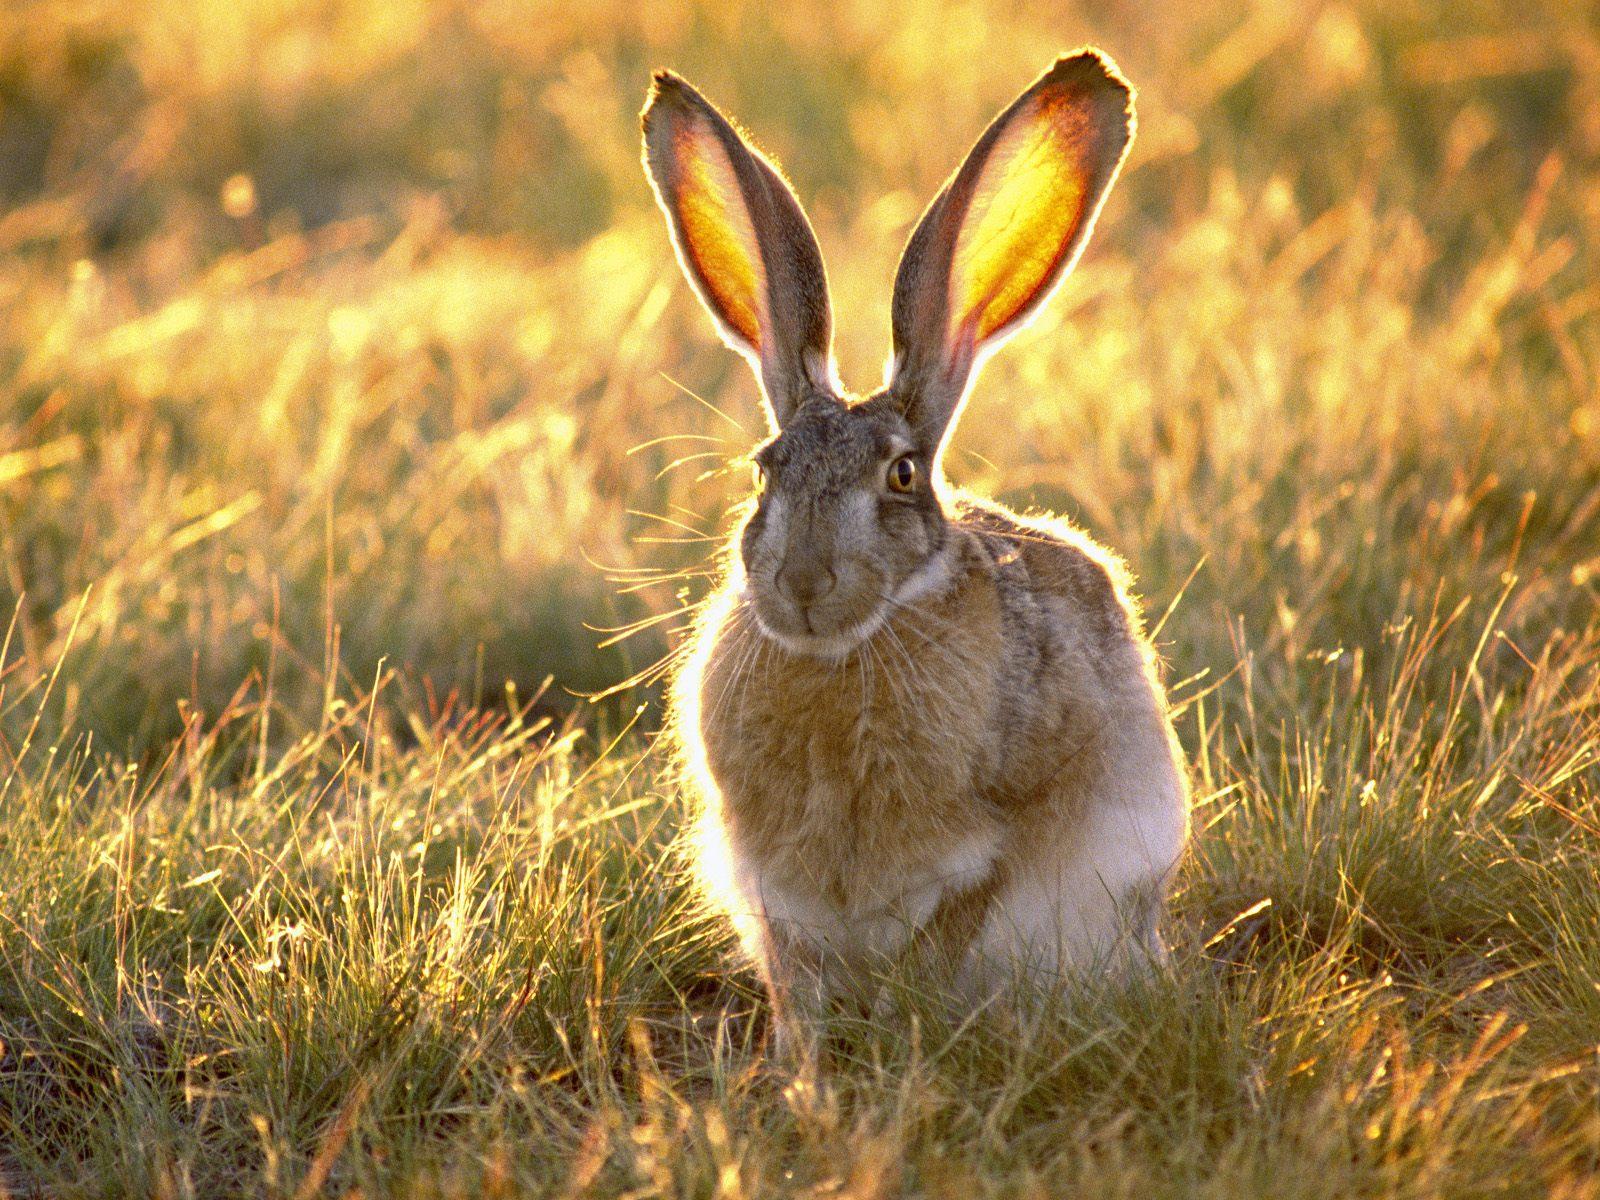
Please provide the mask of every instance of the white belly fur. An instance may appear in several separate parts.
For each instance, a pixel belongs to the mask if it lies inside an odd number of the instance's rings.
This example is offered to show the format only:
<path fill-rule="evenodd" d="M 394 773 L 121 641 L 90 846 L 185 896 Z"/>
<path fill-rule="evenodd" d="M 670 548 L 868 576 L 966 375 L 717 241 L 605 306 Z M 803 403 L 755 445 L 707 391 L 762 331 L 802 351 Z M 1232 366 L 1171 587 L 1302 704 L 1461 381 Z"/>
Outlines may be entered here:
<path fill-rule="evenodd" d="M 974 997 L 1002 988 L 1021 975 L 1045 985 L 1059 984 L 1065 975 L 1081 970 L 1114 969 L 1164 953 L 1145 905 L 1159 904 L 1166 882 L 1186 843 L 1188 822 L 1186 796 L 1163 732 L 1153 732 L 1124 750 L 1123 767 L 1106 778 L 1101 791 L 1074 821 L 1048 815 L 1045 828 L 1018 830 L 1006 880 L 964 964 L 958 987 Z"/>

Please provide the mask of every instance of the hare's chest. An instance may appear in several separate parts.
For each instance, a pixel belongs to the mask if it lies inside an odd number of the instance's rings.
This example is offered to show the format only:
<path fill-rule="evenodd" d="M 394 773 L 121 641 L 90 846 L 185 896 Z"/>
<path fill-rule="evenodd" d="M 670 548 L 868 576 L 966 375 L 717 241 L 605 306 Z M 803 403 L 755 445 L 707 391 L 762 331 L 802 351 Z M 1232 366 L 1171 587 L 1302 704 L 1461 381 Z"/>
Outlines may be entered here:
<path fill-rule="evenodd" d="M 741 654 L 739 641 L 717 647 L 699 684 L 699 729 L 707 767 L 716 786 L 717 815 L 735 857 L 743 896 L 778 929 L 791 928 L 842 953 L 885 953 L 931 914 L 948 886 L 963 886 L 987 871 L 999 840 L 997 816 L 982 798 L 982 782 L 992 771 L 993 748 L 970 707 L 986 703 L 979 682 L 958 688 L 919 660 L 895 660 L 893 646 L 870 646 L 838 662 L 797 659 L 761 642 Z M 954 652 L 941 648 L 933 663 L 950 661 Z"/>
<path fill-rule="evenodd" d="M 784 824 L 790 826 L 798 807 L 820 813 L 836 833 L 842 820 L 886 834 L 903 820 L 960 822 L 962 811 L 972 807 L 975 784 L 992 770 L 995 748 L 984 732 L 991 701 L 983 674 L 965 671 L 957 679 L 912 658 L 896 659 L 892 648 L 869 643 L 837 663 L 792 657 L 770 646 L 742 656 L 718 652 L 700 683 L 700 727 L 709 766 L 722 790 L 741 795 L 755 817 L 763 807 L 782 807 Z M 955 658 L 948 648 L 934 646 L 928 651 L 937 667 Z"/>
<path fill-rule="evenodd" d="M 986 812 L 976 793 L 983 764 L 981 748 L 970 744 L 965 726 L 917 715 L 908 705 L 879 700 L 870 684 L 853 688 L 831 679 L 798 688 L 765 688 L 704 725 L 708 765 L 722 795 L 728 819 L 739 838 L 758 852 L 777 854 L 785 849 L 810 862 L 826 862 L 845 872 L 848 859 L 863 855 L 889 871 L 907 858 L 924 859 L 930 838 L 941 842 L 986 821 Z"/>
<path fill-rule="evenodd" d="M 997 817 L 974 793 L 970 760 L 938 762 L 939 748 L 927 744 L 923 731 L 890 725 L 850 729 L 802 718 L 803 707 L 780 723 L 748 725 L 739 745 L 742 770 L 727 761 L 719 775 L 724 820 L 744 898 L 779 937 L 808 943 L 826 956 L 861 965 L 898 953 L 916 929 L 928 921 L 947 892 L 965 890 L 989 874 L 1002 837 Z M 750 730 L 771 730 L 768 738 Z"/>

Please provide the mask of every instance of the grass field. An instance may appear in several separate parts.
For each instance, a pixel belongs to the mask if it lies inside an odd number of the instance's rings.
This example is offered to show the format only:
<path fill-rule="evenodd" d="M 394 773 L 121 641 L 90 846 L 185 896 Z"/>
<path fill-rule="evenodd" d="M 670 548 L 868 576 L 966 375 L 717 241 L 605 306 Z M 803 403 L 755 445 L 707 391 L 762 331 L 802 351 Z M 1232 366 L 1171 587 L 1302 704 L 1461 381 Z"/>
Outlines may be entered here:
<path fill-rule="evenodd" d="M 19 0 L 0 19 L 0 1183 L 16 1194 L 80 1195 L 1250 1197 L 1600 1196 L 1600 26 L 1588 5 L 1480 0 L 814 4 L 664 3 Z M 841 1023 L 824 1067 L 798 1076 L 767 1054 L 765 1003 L 689 887 L 679 835 L 686 804 L 659 749 L 660 688 L 617 685 L 668 650 L 733 518 L 760 420 L 753 384 L 683 286 L 639 166 L 636 117 L 652 67 L 673 65 L 740 117 L 785 166 L 815 218 L 835 290 L 845 381 L 869 388 L 882 371 L 891 272 L 911 222 L 990 115 L 1064 48 L 1100 43 L 1140 88 L 1140 136 L 1086 258 L 1047 314 L 987 370 L 947 461 L 956 480 L 1015 504 L 1063 511 L 1129 558 L 1159 637 L 1197 796 L 1196 841 L 1176 884 L 1171 970 L 1126 990 L 1062 997 L 1026 1021 Z"/>

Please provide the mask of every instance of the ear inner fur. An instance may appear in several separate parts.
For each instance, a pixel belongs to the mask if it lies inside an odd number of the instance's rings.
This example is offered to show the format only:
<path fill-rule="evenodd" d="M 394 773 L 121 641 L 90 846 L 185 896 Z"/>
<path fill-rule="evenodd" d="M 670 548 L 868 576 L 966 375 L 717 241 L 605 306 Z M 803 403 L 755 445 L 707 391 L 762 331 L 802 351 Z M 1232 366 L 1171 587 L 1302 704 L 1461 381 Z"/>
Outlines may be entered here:
<path fill-rule="evenodd" d="M 675 189 L 679 198 L 676 207 L 683 234 L 679 240 L 685 259 L 686 273 L 699 282 L 708 305 L 757 356 L 761 351 L 761 325 L 767 322 L 766 303 L 768 283 L 760 249 L 746 213 L 737 210 L 737 183 L 733 165 L 717 140 L 701 130 L 686 128 L 673 132 Z"/>
<path fill-rule="evenodd" d="M 822 257 L 803 209 L 775 167 L 740 136 L 730 123 L 688 83 L 669 72 L 660 72 L 642 117 L 645 165 L 668 223 L 684 270 L 730 346 L 750 359 L 779 426 L 809 392 L 832 388 L 831 309 Z"/>
<path fill-rule="evenodd" d="M 956 245 L 950 280 L 952 313 L 961 314 L 965 326 L 957 335 L 981 345 L 998 335 L 1022 314 L 1033 310 L 1050 284 L 1062 275 L 1063 261 L 1076 243 L 1073 228 L 1084 221 L 1085 170 L 1061 170 L 1060 162 L 1080 153 L 1074 136 L 1084 124 L 1059 95 L 1047 93 L 1034 97 L 1027 107 L 1040 110 L 1027 120 L 1010 124 L 997 144 L 991 157 L 1009 159 L 1004 176 L 974 196 Z"/>
<path fill-rule="evenodd" d="M 1110 62 L 1093 50 L 1063 57 L 992 122 L 923 216 L 907 244 L 897 275 L 893 302 L 894 370 L 891 386 L 923 441 L 936 448 L 946 433 L 973 377 L 984 358 L 1037 313 L 1079 255 L 1133 135 L 1132 91 Z"/>

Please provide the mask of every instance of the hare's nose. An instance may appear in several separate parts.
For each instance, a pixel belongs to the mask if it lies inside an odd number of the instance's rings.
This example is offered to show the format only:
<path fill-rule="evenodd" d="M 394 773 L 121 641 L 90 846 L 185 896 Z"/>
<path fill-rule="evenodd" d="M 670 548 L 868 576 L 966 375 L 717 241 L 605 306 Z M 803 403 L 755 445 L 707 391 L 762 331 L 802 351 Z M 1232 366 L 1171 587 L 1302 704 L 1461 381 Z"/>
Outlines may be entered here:
<path fill-rule="evenodd" d="M 799 608 L 805 610 L 828 595 L 835 588 L 836 578 L 833 571 L 825 567 L 818 570 L 805 570 L 786 565 L 777 572 L 776 581 L 779 592 Z"/>

